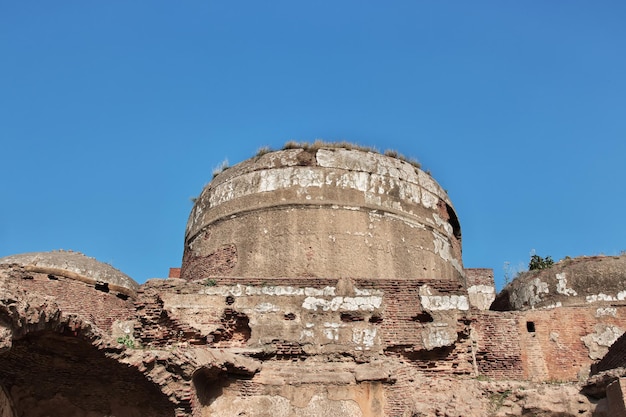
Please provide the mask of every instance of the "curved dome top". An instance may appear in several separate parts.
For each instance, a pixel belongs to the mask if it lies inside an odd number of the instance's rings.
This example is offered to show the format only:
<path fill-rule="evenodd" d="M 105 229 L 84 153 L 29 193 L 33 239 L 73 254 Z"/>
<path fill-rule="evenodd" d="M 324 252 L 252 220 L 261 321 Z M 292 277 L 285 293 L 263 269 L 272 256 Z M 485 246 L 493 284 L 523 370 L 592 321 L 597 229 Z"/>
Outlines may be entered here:
<path fill-rule="evenodd" d="M 0 258 L 0 264 L 16 264 L 22 266 L 28 271 L 52 274 L 82 281 L 91 284 L 106 283 L 110 289 L 128 295 L 134 296 L 139 286 L 133 279 L 110 265 L 87 256 L 79 252 L 67 251 L 52 251 L 50 252 L 37 252 L 18 254 Z"/>
<path fill-rule="evenodd" d="M 622 303 L 626 301 L 626 255 L 619 256 L 605 256 L 583 257 L 563 260 L 546 269 L 530 271 L 521 274 L 502 290 L 493 303 L 491 309 L 503 311 L 514 310 L 525 310 L 535 308 L 547 308 L 563 306 L 586 305 L 597 302 Z"/>
<path fill-rule="evenodd" d="M 266 153 L 242 162 L 218 174 L 204 189 L 196 201 L 187 224 L 181 278 L 200 279 L 209 276 L 266 277 L 314 277 L 463 279 L 460 225 L 447 194 L 428 174 L 407 161 L 365 150 L 322 146 L 313 148 L 296 148 Z"/>

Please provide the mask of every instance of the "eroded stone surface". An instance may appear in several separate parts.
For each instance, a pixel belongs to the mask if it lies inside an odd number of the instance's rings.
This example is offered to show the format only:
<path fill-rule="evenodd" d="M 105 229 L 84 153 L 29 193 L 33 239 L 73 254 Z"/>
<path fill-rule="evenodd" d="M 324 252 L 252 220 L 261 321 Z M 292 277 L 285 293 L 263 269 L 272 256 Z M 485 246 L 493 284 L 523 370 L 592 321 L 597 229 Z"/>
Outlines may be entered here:
<path fill-rule="evenodd" d="M 413 278 L 425 272 L 432 278 L 462 279 L 463 269 L 461 257 L 460 226 L 446 193 L 427 175 L 407 162 L 375 153 L 356 150 L 322 148 L 318 150 L 279 151 L 243 162 L 219 175 L 205 188 L 194 206 L 187 225 L 186 246 L 181 275 L 186 280 L 203 279 L 211 275 L 250 276 L 273 278 L 290 277 Z M 224 255 L 226 247 L 230 248 L 231 258 Z"/>

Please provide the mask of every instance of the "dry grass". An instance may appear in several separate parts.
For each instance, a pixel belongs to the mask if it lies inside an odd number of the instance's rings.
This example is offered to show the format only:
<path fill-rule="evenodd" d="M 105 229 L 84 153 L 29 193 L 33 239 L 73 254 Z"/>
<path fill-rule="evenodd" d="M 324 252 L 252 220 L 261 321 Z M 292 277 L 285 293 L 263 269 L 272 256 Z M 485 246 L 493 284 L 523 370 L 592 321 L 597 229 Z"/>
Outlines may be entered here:
<path fill-rule="evenodd" d="M 301 149 L 312 152 L 325 148 L 335 149 L 342 148 L 340 149 L 357 150 L 367 152 L 380 153 L 375 147 L 364 146 L 345 141 L 337 142 L 328 142 L 318 139 L 312 143 L 308 142 L 288 141 L 283 147 L 284 150 L 291 149 Z M 383 155 L 390 157 L 409 163 L 416 168 L 421 169 L 421 164 L 414 158 L 410 158 L 406 157 L 397 151 L 395 150 L 389 149 L 384 151 Z M 426 174 L 430 175 L 429 170 Z"/>
<path fill-rule="evenodd" d="M 337 142 L 327 142 L 319 139 L 312 142 L 314 143 L 306 142 L 288 141 L 283 147 L 283 149 L 302 149 L 306 151 L 316 151 L 320 149 L 326 148 L 335 149 L 339 148 L 351 150 L 357 150 L 367 152 L 374 152 L 378 153 L 378 150 L 372 147 L 363 146 L 349 142 L 345 141 Z"/>
<path fill-rule="evenodd" d="M 212 176 L 214 178 L 221 173 L 226 170 L 230 167 L 229 163 L 227 159 L 226 159 L 220 163 L 217 167 L 213 169 Z"/>
<path fill-rule="evenodd" d="M 272 150 L 269 146 L 261 146 L 257 151 L 255 156 L 258 157 L 262 156 L 273 151 Z"/>

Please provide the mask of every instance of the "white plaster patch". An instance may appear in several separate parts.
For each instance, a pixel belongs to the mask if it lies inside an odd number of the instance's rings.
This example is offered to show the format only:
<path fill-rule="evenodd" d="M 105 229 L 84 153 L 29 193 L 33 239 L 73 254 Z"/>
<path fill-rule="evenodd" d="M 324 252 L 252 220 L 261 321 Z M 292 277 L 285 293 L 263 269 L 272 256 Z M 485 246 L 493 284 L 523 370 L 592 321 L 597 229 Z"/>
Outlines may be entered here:
<path fill-rule="evenodd" d="M 366 296 L 375 295 L 379 296 L 383 295 L 383 291 L 382 290 L 368 289 L 362 289 L 354 288 L 354 291 L 355 295 L 360 296 Z"/>
<path fill-rule="evenodd" d="M 429 192 L 422 190 L 421 201 L 423 206 L 427 208 L 432 208 L 436 207 L 437 203 L 438 203 L 439 199 L 436 195 L 432 194 Z"/>
<path fill-rule="evenodd" d="M 338 341 L 339 337 L 338 329 L 343 326 L 338 323 L 330 323 L 326 322 L 328 323 L 324 323 L 324 327 L 323 332 L 327 339 L 330 340 L 334 341 Z"/>
<path fill-rule="evenodd" d="M 556 285 L 556 289 L 557 293 L 562 294 L 568 296 L 576 296 L 577 292 L 573 289 L 567 287 L 567 281 L 566 274 L 567 273 L 564 272 L 556 274 L 557 283 Z"/>
<path fill-rule="evenodd" d="M 358 329 L 354 328 L 353 331 L 352 340 L 355 344 L 360 345 L 355 348 L 358 350 L 367 350 L 374 346 L 377 332 L 376 328 L 370 329 L 367 328 L 363 329 Z"/>
<path fill-rule="evenodd" d="M 220 286 L 206 287 L 199 291 L 200 294 L 225 296 L 229 295 L 236 296 L 243 296 L 241 295 L 252 296 L 266 295 L 273 296 L 334 296 L 336 291 L 335 287 L 325 287 L 321 289 L 308 287 L 304 288 L 300 288 L 288 286 L 243 286 L 238 284 L 233 286 Z"/>
<path fill-rule="evenodd" d="M 441 258 L 449 263 L 458 271 L 463 274 L 462 268 L 458 260 L 453 257 L 450 250 L 450 244 L 446 237 L 440 235 L 440 234 L 433 230 L 432 233 L 433 235 L 434 253 L 439 255 Z"/>
<path fill-rule="evenodd" d="M 609 316 L 616 317 L 617 313 L 617 309 L 612 307 L 608 307 L 604 308 L 601 307 L 596 310 L 596 317 Z"/>
<path fill-rule="evenodd" d="M 308 330 L 302 330 L 300 336 L 300 341 L 306 340 L 309 339 L 313 339 L 314 335 L 314 332 L 311 330 L 306 329 Z"/>
<path fill-rule="evenodd" d="M 319 165 L 324 167 L 345 169 L 369 172 L 393 178 L 400 178 L 413 183 L 418 183 L 418 177 L 413 166 L 396 158 L 389 158 L 378 153 L 366 152 L 355 152 L 351 150 L 343 149 L 336 149 L 332 150 L 324 149 L 319 149 L 316 154 L 316 159 Z"/>
<path fill-rule="evenodd" d="M 434 253 L 439 255 L 443 260 L 449 261 L 452 257 L 450 253 L 450 245 L 448 241 L 443 237 L 434 231 L 433 230 Z"/>
<path fill-rule="evenodd" d="M 495 299 L 495 288 L 492 286 L 484 285 L 475 285 L 468 287 L 468 293 L 469 301 L 472 306 L 481 310 L 488 310 L 491 305 Z"/>
<path fill-rule="evenodd" d="M 427 328 L 425 332 L 422 332 L 422 341 L 425 347 L 429 350 L 440 347 L 448 346 L 452 345 L 455 341 L 456 337 L 456 333 L 452 330 L 444 323 L 438 323 L 437 326 L 431 326 Z"/>
<path fill-rule="evenodd" d="M 316 311 L 320 309 L 324 311 L 336 311 L 340 310 L 345 311 L 372 311 L 378 308 L 382 305 L 382 296 L 359 296 L 357 297 L 334 297 L 330 300 L 322 298 L 312 297 L 307 297 L 303 302 L 302 307 L 308 310 Z"/>
<path fill-rule="evenodd" d="M 586 300 L 589 304 L 590 303 L 601 301 L 617 301 L 617 298 L 603 293 L 598 293 L 600 294 L 597 294 L 586 296 Z"/>
<path fill-rule="evenodd" d="M 492 286 L 485 285 L 479 284 L 481 285 L 474 285 L 469 287 L 468 289 L 468 293 L 473 294 L 494 294 L 495 296 L 495 288 Z"/>
<path fill-rule="evenodd" d="M 609 348 L 624 332 L 622 329 L 616 326 L 601 324 L 597 324 L 595 327 L 595 332 L 587 335 L 581 338 L 589 350 L 589 357 L 592 359 L 600 359 L 605 356 Z"/>
<path fill-rule="evenodd" d="M 543 309 L 553 309 L 555 308 L 562 307 L 562 303 L 560 301 L 549 305 L 544 306 Z"/>
<path fill-rule="evenodd" d="M 279 307 L 273 304 L 266 302 L 264 303 L 259 304 L 253 309 L 258 313 L 263 313 L 276 312 L 281 311 Z"/>
<path fill-rule="evenodd" d="M 420 287 L 420 301 L 423 308 L 430 311 L 455 310 L 469 310 L 469 305 L 467 297 L 460 295 L 432 295 L 431 289 L 427 285 Z"/>
<path fill-rule="evenodd" d="M 436 184 L 434 180 L 425 172 L 421 170 L 418 172 L 418 176 L 419 184 L 424 188 L 430 192 L 434 194 L 438 194 L 439 192 L 439 188 Z"/>
<path fill-rule="evenodd" d="M 453 229 L 451 225 L 448 221 L 443 220 L 437 213 L 433 213 L 433 217 L 437 226 L 442 227 L 447 231 L 445 232 L 451 235 L 453 234 Z"/>

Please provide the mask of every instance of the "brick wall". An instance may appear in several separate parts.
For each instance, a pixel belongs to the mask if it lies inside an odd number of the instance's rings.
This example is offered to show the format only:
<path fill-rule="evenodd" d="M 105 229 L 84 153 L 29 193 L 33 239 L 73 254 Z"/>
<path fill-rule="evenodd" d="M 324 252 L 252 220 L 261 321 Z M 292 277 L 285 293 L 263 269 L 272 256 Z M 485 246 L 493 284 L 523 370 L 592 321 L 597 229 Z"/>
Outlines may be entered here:
<path fill-rule="evenodd" d="M 615 316 L 607 315 L 598 317 L 598 305 L 591 305 L 587 307 L 562 307 L 549 310 L 530 310 L 520 314 L 519 330 L 523 349 L 528 354 L 525 361 L 526 367 L 526 375 L 532 379 L 532 370 L 538 368 L 537 361 L 545 361 L 546 380 L 578 380 L 580 372 L 586 373 L 594 361 L 589 357 L 589 349 L 581 338 L 597 332 L 596 325 L 601 324 L 612 326 L 626 330 L 626 312 L 623 307 L 615 309 Z M 532 356 L 538 348 L 541 352 L 541 357 Z M 530 323 L 533 323 L 534 332 L 529 331 Z"/>
<path fill-rule="evenodd" d="M 186 293 L 194 293 L 200 291 L 201 283 L 184 283 L 180 280 L 169 279 L 171 280 L 153 280 L 139 288 L 135 302 L 138 324 L 135 330 L 142 346 L 160 347 L 170 345 L 182 341 L 192 344 L 207 344 L 206 335 L 201 334 L 195 329 L 170 317 L 164 309 L 164 303 L 160 295 L 167 292 Z M 219 322 L 219 317 L 208 317 L 205 319 Z"/>
<path fill-rule="evenodd" d="M 384 309 L 382 317 L 377 318 L 376 324 L 383 346 L 414 347 L 419 350 L 423 344 L 421 333 L 425 325 L 418 317 L 422 311 L 419 294 L 420 287 L 427 284 L 440 294 L 463 295 L 463 286 L 456 281 L 402 280 L 354 280 L 354 285 L 361 289 L 374 289 L 382 291 Z M 187 340 L 191 338 L 201 343 L 200 339 L 206 339 L 206 335 L 202 336 L 188 326 L 173 319 L 164 312 L 160 293 L 175 292 L 181 294 L 197 294 L 205 285 L 201 282 L 186 282 L 170 280 L 153 280 L 139 290 L 136 304 L 138 316 L 141 322 L 142 339 L 145 344 L 164 345 L 181 338 Z M 289 278 L 281 279 L 220 277 L 213 279 L 217 285 L 233 285 L 238 284 L 262 287 L 276 285 L 284 286 L 321 288 L 338 286 L 338 279 L 308 278 Z M 217 316 L 202 318 L 208 323 L 220 324 L 229 318 Z M 281 351 L 298 353 L 294 346 L 285 346 Z M 464 324 L 460 322 L 458 331 L 463 332 Z"/>
<path fill-rule="evenodd" d="M 609 315 L 598 317 L 598 305 L 591 305 L 582 307 L 565 307 L 517 312 L 485 312 L 475 313 L 473 326 L 476 342 L 476 360 L 479 373 L 498 379 L 526 379 L 538 381 L 575 381 L 585 376 L 594 361 L 589 355 L 590 351 L 582 338 L 598 332 L 597 324 L 611 326 L 626 330 L 626 312 L 623 307 L 615 309 L 615 316 Z M 615 351 L 601 362 L 601 369 L 607 369 L 625 363 L 622 355 L 626 354 L 626 338 L 623 337 L 615 347 Z"/>
<path fill-rule="evenodd" d="M 354 287 L 361 289 L 375 289 L 383 292 L 383 312 L 374 324 L 379 330 L 384 355 L 395 359 L 395 363 L 402 363 L 392 374 L 396 382 L 385 386 L 385 415 L 399 416 L 410 407 L 411 396 L 415 374 L 444 375 L 469 375 L 473 373 L 472 348 L 469 329 L 470 321 L 465 312 L 451 311 L 445 313 L 457 318 L 451 323 L 456 327 L 454 331 L 459 338 L 453 346 L 426 350 L 423 345 L 422 334 L 427 323 L 418 318 L 422 310 L 419 293 L 420 287 L 427 285 L 435 292 L 442 295 L 465 295 L 463 285 L 457 281 L 405 280 L 353 280 Z M 142 321 L 142 343 L 161 345 L 172 343 L 172 337 L 182 332 L 185 340 L 187 335 L 184 325 L 173 320 L 164 313 L 160 293 L 195 294 L 205 288 L 206 283 L 177 280 L 153 280 L 140 289 L 137 302 L 138 314 Z M 239 284 L 265 287 L 274 285 L 283 286 L 320 288 L 341 286 L 337 279 L 309 278 L 290 278 L 282 279 L 217 277 L 214 284 L 222 286 Z M 307 355 L 298 343 L 275 339 L 272 343 L 272 361 L 291 361 L 304 359 Z M 229 390 L 241 396 L 259 395 L 266 388 L 254 379 L 235 379 L 229 382 Z M 208 345 L 215 347 L 229 347 L 222 341 L 206 341 Z M 219 322 L 220 316 L 211 317 L 203 316 L 201 320 Z M 218 311 L 226 311 L 229 307 L 223 304 Z"/>
<path fill-rule="evenodd" d="M 53 297 L 54 302 L 58 304 L 62 312 L 67 315 L 73 314 L 96 325 L 102 331 L 109 332 L 114 321 L 119 320 L 131 320 L 135 318 L 135 310 L 132 300 L 123 298 L 115 294 L 97 290 L 93 285 L 60 276 L 54 276 L 38 273 L 30 273 L 20 280 L 20 287 L 28 292 L 32 292 Z"/>
<path fill-rule="evenodd" d="M 495 286 L 494 279 L 493 269 L 487 268 L 466 268 L 464 270 L 468 287 L 476 285 L 484 285 L 493 287 Z"/>
<path fill-rule="evenodd" d="M 508 313 L 486 311 L 475 313 L 473 317 L 473 325 L 475 345 L 476 364 L 479 374 L 498 379 L 521 379 L 523 375 L 521 343 L 519 337 L 519 316 L 515 313 Z"/>

